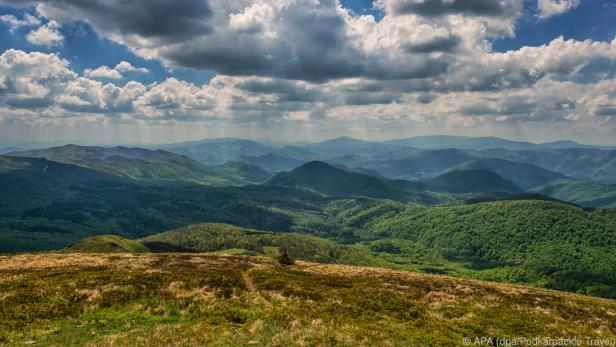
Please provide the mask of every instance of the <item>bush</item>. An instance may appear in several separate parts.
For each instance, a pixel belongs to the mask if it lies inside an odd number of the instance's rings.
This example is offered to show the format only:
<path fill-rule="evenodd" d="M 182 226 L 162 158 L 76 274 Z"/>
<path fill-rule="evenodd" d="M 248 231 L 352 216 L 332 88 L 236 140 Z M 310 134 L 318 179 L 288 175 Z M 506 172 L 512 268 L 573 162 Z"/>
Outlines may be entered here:
<path fill-rule="evenodd" d="M 281 251 L 279 256 L 278 257 L 278 262 L 283 265 L 293 265 L 295 262 L 296 261 L 292 258 L 291 258 L 286 249 L 287 248 L 283 248 Z"/>

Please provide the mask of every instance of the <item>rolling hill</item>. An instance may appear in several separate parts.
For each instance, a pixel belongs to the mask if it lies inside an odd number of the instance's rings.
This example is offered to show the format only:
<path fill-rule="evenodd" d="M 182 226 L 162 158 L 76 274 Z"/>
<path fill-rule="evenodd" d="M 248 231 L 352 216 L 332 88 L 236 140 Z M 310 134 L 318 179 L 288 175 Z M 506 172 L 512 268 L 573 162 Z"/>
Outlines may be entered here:
<path fill-rule="evenodd" d="M 492 158 L 499 158 L 517 162 L 527 163 L 552 171 L 561 173 L 572 178 L 583 180 L 595 180 L 601 183 L 613 184 L 616 183 L 616 150 L 607 150 L 588 148 L 576 148 L 572 149 L 550 149 L 528 150 L 509 150 L 497 149 L 473 152 L 473 155 Z"/>
<path fill-rule="evenodd" d="M 139 241 L 131 240 L 115 235 L 98 235 L 94 236 L 88 237 L 68 246 L 64 251 L 70 253 L 141 253 L 150 252 L 150 250 Z"/>
<path fill-rule="evenodd" d="M 596 146 L 583 145 L 570 140 L 542 143 L 535 143 L 520 141 L 514 141 L 496 137 L 474 137 L 460 136 L 438 135 L 432 136 L 421 136 L 404 139 L 399 139 L 387 141 L 383 143 L 394 145 L 430 149 L 442 149 L 446 148 L 469 149 L 477 150 L 498 148 L 503 149 L 521 150 L 528 149 L 557 149 L 580 148 L 591 148 Z"/>
<path fill-rule="evenodd" d="M 13 156 L 36 158 L 43 158 L 62 163 L 77 165 L 126 179 L 150 182 L 186 182 L 213 185 L 234 185 L 248 183 L 252 181 L 240 175 L 242 171 L 236 163 L 234 175 L 228 175 L 229 171 L 224 166 L 213 169 L 186 156 L 160 150 L 153 150 L 138 148 L 116 147 L 100 147 L 69 145 L 58 147 L 43 149 L 9 153 Z M 248 171 L 254 172 L 255 168 L 244 168 Z"/>
<path fill-rule="evenodd" d="M 616 256 L 616 209 L 587 210 L 565 203 L 537 200 L 507 200 L 468 204 L 457 204 L 428 207 L 365 199 L 333 201 L 325 210 L 342 225 L 352 228 L 364 239 L 400 239 L 407 240 L 438 251 L 441 256 L 453 263 L 464 264 L 463 269 L 445 265 L 441 270 L 459 275 L 499 281 L 526 283 L 557 289 L 616 298 L 616 271 L 613 266 Z"/>
<path fill-rule="evenodd" d="M 436 199 L 425 192 L 426 186 L 420 183 L 398 180 L 391 180 L 354 172 L 345 171 L 322 162 L 314 161 L 303 165 L 289 172 L 283 172 L 276 175 L 266 182 L 267 185 L 287 186 L 308 188 L 332 197 L 364 196 L 378 198 L 386 198 L 405 201 L 427 201 Z"/>
<path fill-rule="evenodd" d="M 84 345 L 160 346 L 164 345 L 201 346 L 205 345 L 264 346 L 326 345 L 331 346 L 367 345 L 433 346 L 460 345 L 465 337 L 488 336 L 547 336 L 557 339 L 573 336 L 590 336 L 597 339 L 613 337 L 616 332 L 615 301 L 534 288 L 380 269 L 339 265 L 327 265 L 301 262 L 292 266 L 281 266 L 269 258 L 221 255 L 184 254 L 25 254 L 0 257 L 0 297 L 4 298 L 0 310 L 0 342 L 9 345 Z"/>
<path fill-rule="evenodd" d="M 268 153 L 260 156 L 249 156 L 241 155 L 235 159 L 240 162 L 258 166 L 273 172 L 288 171 L 300 166 L 305 163 L 304 161 L 295 159 L 288 157 L 283 156 L 272 153 Z"/>
<path fill-rule="evenodd" d="M 477 158 L 463 151 L 455 149 L 442 149 L 438 150 L 428 150 L 417 152 L 411 152 L 407 157 L 400 159 L 375 160 L 360 162 L 356 165 L 373 170 L 386 177 L 392 178 L 413 180 L 435 176 L 457 165 L 476 159 Z M 353 163 L 346 163 L 346 165 L 353 167 Z"/>
<path fill-rule="evenodd" d="M 269 153 L 272 148 L 250 140 L 226 138 L 220 139 L 211 139 L 200 141 L 195 141 L 173 144 L 158 146 L 158 148 L 181 155 L 185 155 L 207 165 L 218 165 L 223 164 L 229 161 L 236 161 L 238 157 L 242 155 L 249 156 L 257 156 Z"/>
<path fill-rule="evenodd" d="M 510 181 L 501 177 L 495 173 L 491 171 L 483 169 L 471 169 L 469 170 L 460 170 L 450 171 L 432 178 L 420 181 L 435 189 L 447 192 L 463 194 L 466 193 L 497 193 L 518 194 L 523 192 L 523 190 Z"/>
<path fill-rule="evenodd" d="M 518 186 L 526 190 L 543 185 L 555 180 L 565 178 L 563 174 L 547 170 L 530 164 L 513 162 L 501 159 L 491 158 L 489 159 L 478 159 L 455 166 L 451 171 L 456 170 L 488 170 L 512 182 Z"/>
<path fill-rule="evenodd" d="M 593 182 L 570 179 L 559 179 L 539 187 L 532 189 L 532 191 L 551 196 L 559 199 L 573 202 L 582 206 L 590 207 L 609 206 L 616 207 L 616 184 L 604 184 Z"/>

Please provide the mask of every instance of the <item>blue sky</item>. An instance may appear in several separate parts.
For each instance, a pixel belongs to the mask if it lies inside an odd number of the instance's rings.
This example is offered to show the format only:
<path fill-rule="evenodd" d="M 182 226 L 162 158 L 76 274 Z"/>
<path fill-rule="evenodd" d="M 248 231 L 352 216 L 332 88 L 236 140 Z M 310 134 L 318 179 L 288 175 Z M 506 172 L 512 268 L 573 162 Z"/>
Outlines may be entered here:
<path fill-rule="evenodd" d="M 17 57 L 7 62 L 48 60 L 47 64 L 59 64 L 65 75 L 51 85 L 49 79 L 39 82 L 31 75 L 20 77 L 21 70 L 8 65 L 5 75 L 16 89 L 0 94 L 0 135 L 10 142 L 26 142 L 64 140 L 104 142 L 106 138 L 163 142 L 211 136 L 272 137 L 312 139 L 345 135 L 377 139 L 441 133 L 484 136 L 489 135 L 539 141 L 569 138 L 583 142 L 609 142 L 614 135 L 616 111 L 612 91 L 615 69 L 616 5 L 613 1 L 567 0 L 506 0 L 500 8 L 481 0 L 470 6 L 461 1 L 426 0 L 425 4 L 414 0 L 340 0 L 341 12 L 336 1 L 313 2 L 297 0 L 285 9 L 270 1 L 256 1 L 248 6 L 214 0 L 184 4 L 162 1 L 155 5 L 144 0 L 132 3 L 144 11 L 124 10 L 120 1 L 102 1 L 95 10 L 77 1 L 28 1 L 0 0 L 0 54 Z M 42 94 L 36 98 L 16 93 L 38 91 Z M 558 52 L 569 49 L 576 53 L 563 56 Z M 131 18 L 137 12 L 147 14 L 142 18 Z M 121 69 L 120 62 L 128 62 L 128 68 Z"/>

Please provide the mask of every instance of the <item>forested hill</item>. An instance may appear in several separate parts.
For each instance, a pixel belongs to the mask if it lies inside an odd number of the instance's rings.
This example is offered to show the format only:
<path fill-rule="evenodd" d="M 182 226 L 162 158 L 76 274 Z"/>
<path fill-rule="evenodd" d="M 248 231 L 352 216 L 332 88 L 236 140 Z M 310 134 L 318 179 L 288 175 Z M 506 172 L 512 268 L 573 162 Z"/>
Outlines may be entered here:
<path fill-rule="evenodd" d="M 464 264 L 467 270 L 480 270 L 475 275 L 493 280 L 531 283 L 552 288 L 577 291 L 597 295 L 616 297 L 616 232 L 616 209 L 598 209 L 586 210 L 569 204 L 551 201 L 529 200 L 496 201 L 472 204 L 459 204 L 431 207 L 426 207 L 365 199 L 352 199 L 333 202 L 326 208 L 327 212 L 346 226 L 361 233 L 363 239 L 398 239 L 407 240 L 438 251 L 442 256 L 451 261 Z"/>

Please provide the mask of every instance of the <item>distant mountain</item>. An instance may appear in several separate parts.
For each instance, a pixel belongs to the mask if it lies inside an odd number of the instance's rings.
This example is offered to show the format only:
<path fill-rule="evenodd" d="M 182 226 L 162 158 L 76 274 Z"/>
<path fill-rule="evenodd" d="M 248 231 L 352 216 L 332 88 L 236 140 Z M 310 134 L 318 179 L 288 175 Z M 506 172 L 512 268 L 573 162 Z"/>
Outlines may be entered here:
<path fill-rule="evenodd" d="M 430 196 L 423 192 L 426 188 L 424 184 L 406 181 L 382 179 L 377 177 L 343 170 L 319 161 L 314 161 L 303 165 L 289 172 L 283 172 L 276 175 L 266 182 L 266 185 L 274 185 L 309 188 L 329 196 L 335 197 L 362 196 L 378 198 L 387 198 L 404 201 L 429 200 Z"/>
<path fill-rule="evenodd" d="M 313 143 L 300 146 L 297 146 L 309 150 L 317 154 L 319 154 L 321 159 L 331 158 L 348 155 L 372 156 L 387 153 L 399 149 L 399 146 L 384 143 L 367 141 L 345 137 L 339 137 L 339 138 L 317 143 Z"/>
<path fill-rule="evenodd" d="M 432 178 L 422 180 L 422 182 L 433 188 L 454 193 L 503 193 L 518 194 L 523 192 L 523 190 L 510 181 L 503 178 L 491 171 L 478 169 L 476 170 L 461 170 L 451 171 Z"/>
<path fill-rule="evenodd" d="M 236 158 L 237 161 L 244 163 L 258 166 L 265 169 L 273 172 L 288 171 L 300 166 L 306 162 L 288 157 L 283 156 L 272 153 L 268 153 L 260 156 L 240 156 Z"/>
<path fill-rule="evenodd" d="M 499 158 L 517 162 L 521 162 L 531 164 L 551 171 L 558 172 L 570 177 L 585 180 L 593 180 L 603 183 L 612 184 L 616 183 L 616 150 L 604 150 L 588 148 L 574 148 L 572 149 L 548 149 L 526 150 L 513 150 L 495 149 L 471 152 L 473 155 L 491 158 Z"/>
<path fill-rule="evenodd" d="M 159 146 L 159 148 L 175 153 L 187 156 L 208 165 L 219 165 L 229 161 L 233 161 L 242 156 L 259 156 L 271 152 L 272 148 L 251 140 L 231 139 L 214 139 L 210 140 L 206 140 Z"/>
<path fill-rule="evenodd" d="M 609 206 L 616 207 L 616 184 L 603 184 L 595 182 L 585 181 L 570 179 L 559 179 L 550 182 L 542 186 L 536 187 L 532 191 L 551 196 L 558 199 L 572 202 L 584 207 Z"/>
<path fill-rule="evenodd" d="M 9 153 L 13 156 L 36 158 L 45 158 L 52 161 L 77 165 L 122 178 L 143 181 L 156 182 L 161 181 L 184 182 L 219 185 L 242 184 L 248 182 L 242 177 L 237 175 L 229 176 L 228 172 L 213 170 L 201 163 L 186 156 L 160 150 L 153 150 L 138 148 L 116 147 L 103 147 L 67 145 L 51 148 Z"/>
<path fill-rule="evenodd" d="M 563 174 L 547 170 L 530 164 L 514 162 L 502 159 L 492 158 L 487 159 L 478 159 L 458 165 L 451 169 L 452 171 L 457 170 L 475 170 L 479 169 L 488 170 L 512 182 L 523 189 L 528 189 L 540 186 L 557 179 L 566 178 Z"/>
<path fill-rule="evenodd" d="M 438 150 L 427 150 L 410 154 L 407 158 L 401 159 L 377 160 L 367 161 L 361 164 L 363 168 L 373 170 L 386 177 L 411 180 L 429 177 L 439 174 L 459 164 L 476 159 L 477 158 L 461 150 L 453 149 L 440 149 Z"/>
<path fill-rule="evenodd" d="M 208 167 L 217 177 L 226 177 L 226 178 L 238 181 L 244 181 L 252 183 L 261 183 L 268 179 L 272 174 L 259 166 L 237 162 L 228 162 L 221 165 Z"/>
<path fill-rule="evenodd" d="M 433 136 L 423 136 L 385 141 L 383 144 L 430 149 L 454 148 L 459 149 L 474 149 L 478 150 L 495 148 L 508 149 L 550 149 L 600 147 L 596 146 L 583 145 L 573 141 L 562 141 L 543 143 L 538 144 L 529 142 L 515 141 L 494 137 L 472 137 L 460 136 L 437 135 Z"/>
<path fill-rule="evenodd" d="M 25 211 L 73 196 L 70 189 L 88 184 L 97 184 L 101 182 L 114 182 L 116 177 L 76 165 L 60 163 L 41 158 L 32 158 L 0 156 L 0 192 L 2 192 L 0 200 L 0 217 L 20 215 Z M 71 210 L 65 213 L 70 214 Z"/>

